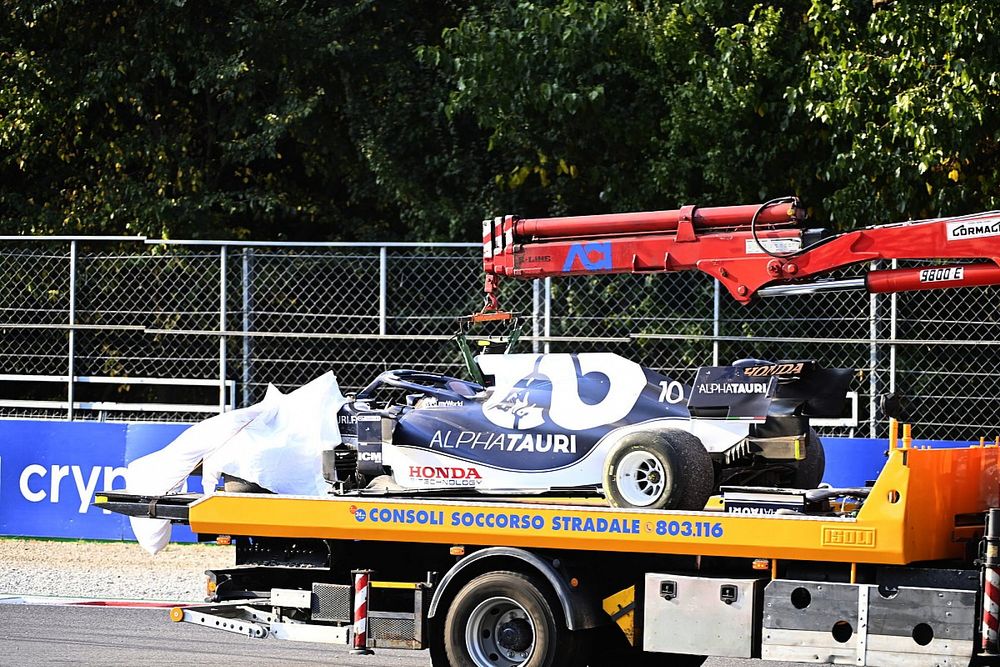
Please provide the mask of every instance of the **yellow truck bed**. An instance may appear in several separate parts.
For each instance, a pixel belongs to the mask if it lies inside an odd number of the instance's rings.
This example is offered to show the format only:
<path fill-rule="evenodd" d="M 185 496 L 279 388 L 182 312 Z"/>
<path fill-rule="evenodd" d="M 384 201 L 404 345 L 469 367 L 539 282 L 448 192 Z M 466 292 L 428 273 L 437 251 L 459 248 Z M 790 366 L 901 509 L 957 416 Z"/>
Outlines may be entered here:
<path fill-rule="evenodd" d="M 883 471 L 856 518 L 772 515 L 743 515 L 712 511 L 627 510 L 593 506 L 500 500 L 484 501 L 348 497 L 309 497 L 257 494 L 217 494 L 198 499 L 188 507 L 188 520 L 194 532 L 271 537 L 346 539 L 467 545 L 501 545 L 518 547 L 824 561 L 851 563 L 900 564 L 962 557 L 968 540 L 982 534 L 985 509 L 999 504 L 1000 484 L 997 470 L 998 448 L 991 446 L 949 449 L 909 448 L 892 450 Z"/>

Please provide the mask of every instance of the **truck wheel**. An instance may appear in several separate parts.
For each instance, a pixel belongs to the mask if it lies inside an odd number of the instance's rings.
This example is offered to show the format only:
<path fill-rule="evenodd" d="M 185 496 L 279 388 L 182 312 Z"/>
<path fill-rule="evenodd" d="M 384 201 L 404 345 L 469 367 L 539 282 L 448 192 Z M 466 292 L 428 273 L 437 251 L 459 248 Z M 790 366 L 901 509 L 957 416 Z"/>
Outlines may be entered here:
<path fill-rule="evenodd" d="M 817 488 L 822 481 L 825 471 L 825 452 L 821 441 L 814 429 L 810 428 L 806 441 L 805 458 L 798 462 L 792 482 L 793 488 L 808 489 Z"/>
<path fill-rule="evenodd" d="M 546 667 L 578 664 L 578 647 L 581 636 L 564 628 L 558 604 L 551 600 L 546 587 L 533 577 L 510 571 L 485 573 L 472 580 L 461 589 L 449 606 L 444 625 L 444 645 L 449 664 L 482 667 Z"/>
<path fill-rule="evenodd" d="M 676 430 L 654 432 L 637 432 L 624 435 L 610 452 L 605 462 L 603 489 L 612 506 L 659 509 L 703 510 L 714 488 L 714 470 L 710 456 L 698 438 L 687 432 Z"/>

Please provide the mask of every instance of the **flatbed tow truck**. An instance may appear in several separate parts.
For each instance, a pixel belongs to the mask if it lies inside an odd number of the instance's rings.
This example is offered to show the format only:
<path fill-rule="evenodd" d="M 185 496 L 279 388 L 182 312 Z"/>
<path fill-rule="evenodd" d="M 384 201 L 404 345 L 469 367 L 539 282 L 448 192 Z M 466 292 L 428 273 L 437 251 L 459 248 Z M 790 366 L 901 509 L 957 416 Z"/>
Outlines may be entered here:
<path fill-rule="evenodd" d="M 707 655 L 855 665 L 962 665 L 997 662 L 1000 585 L 1000 442 L 962 448 L 933 448 L 913 443 L 908 427 L 900 440 L 893 420 L 885 466 L 875 482 L 862 488 L 797 490 L 729 488 L 703 511 L 621 509 L 543 497 L 469 496 L 363 490 L 340 496 L 310 497 L 258 494 L 147 496 L 107 491 L 94 499 L 105 510 L 188 523 L 196 533 L 231 535 L 236 541 L 236 567 L 209 571 L 209 602 L 170 610 L 171 618 L 247 635 L 346 644 L 360 654 L 379 647 L 429 649 L 434 665 L 700 665 Z M 733 296 L 746 297 L 776 283 L 799 291 L 810 288 L 799 276 L 820 274 L 816 251 L 827 270 L 880 258 L 985 259 L 982 263 L 900 270 L 861 280 L 870 289 L 927 289 L 1000 283 L 1000 214 L 928 221 L 853 232 L 807 245 L 765 240 L 789 237 L 797 212 L 784 201 L 740 211 L 711 210 L 725 225 L 698 224 L 697 212 L 685 208 L 672 231 L 637 229 L 578 219 L 562 227 L 570 241 L 551 241 L 559 225 L 533 225 L 539 236 L 517 240 L 517 221 L 509 217 L 487 225 L 483 248 L 489 276 L 483 320 L 497 317 L 496 276 L 533 277 L 546 273 L 653 271 L 647 260 L 623 258 L 621 247 L 645 248 L 643 234 L 659 236 L 660 271 L 699 268 L 727 281 Z M 704 258 L 672 262 L 672 244 L 703 243 Z M 789 219 L 772 215 L 775 204 L 787 210 Z"/>

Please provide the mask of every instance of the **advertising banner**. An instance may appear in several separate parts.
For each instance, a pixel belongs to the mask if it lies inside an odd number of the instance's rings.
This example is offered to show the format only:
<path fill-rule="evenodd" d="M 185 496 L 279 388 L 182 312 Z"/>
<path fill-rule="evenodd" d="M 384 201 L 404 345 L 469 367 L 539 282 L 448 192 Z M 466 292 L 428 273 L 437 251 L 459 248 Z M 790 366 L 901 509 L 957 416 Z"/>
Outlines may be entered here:
<path fill-rule="evenodd" d="M 21 420 L 0 420 L 0 535 L 61 538 L 134 540 L 127 518 L 92 506 L 94 495 L 100 491 L 125 488 L 124 472 L 128 462 L 165 446 L 187 428 L 187 424 L 69 422 Z M 826 456 L 825 482 L 836 487 L 862 486 L 877 477 L 885 461 L 888 440 L 823 437 Z M 177 525 L 172 532 L 172 541 L 195 541 L 196 537 L 187 527 Z M 967 446 L 965 442 L 920 442 L 924 446 Z M 201 491 L 201 478 L 191 476 L 186 485 L 193 491 Z"/>
<path fill-rule="evenodd" d="M 16 420 L 1 420 L 0 425 L 0 535 L 62 538 L 134 540 L 127 518 L 92 506 L 94 495 L 100 491 L 125 488 L 125 467 L 128 461 L 163 447 L 189 426 L 185 424 L 139 424 Z M 177 526 L 173 533 L 173 541 L 194 541 L 196 536 L 183 526 Z M 187 481 L 190 488 L 200 490 L 200 479 L 192 477 Z"/>

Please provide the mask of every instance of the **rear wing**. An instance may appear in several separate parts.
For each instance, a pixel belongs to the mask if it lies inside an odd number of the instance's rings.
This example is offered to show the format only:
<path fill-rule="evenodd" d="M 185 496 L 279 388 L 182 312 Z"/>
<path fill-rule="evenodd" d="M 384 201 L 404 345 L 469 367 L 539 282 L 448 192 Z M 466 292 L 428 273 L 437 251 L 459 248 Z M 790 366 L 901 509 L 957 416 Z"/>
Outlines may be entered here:
<path fill-rule="evenodd" d="M 820 368 L 812 361 L 764 362 L 751 361 L 731 366 L 699 368 L 688 402 L 688 410 L 693 417 L 724 419 L 763 420 L 768 416 L 801 416 L 823 418 L 833 418 L 842 416 L 853 369 L 847 368 Z"/>

